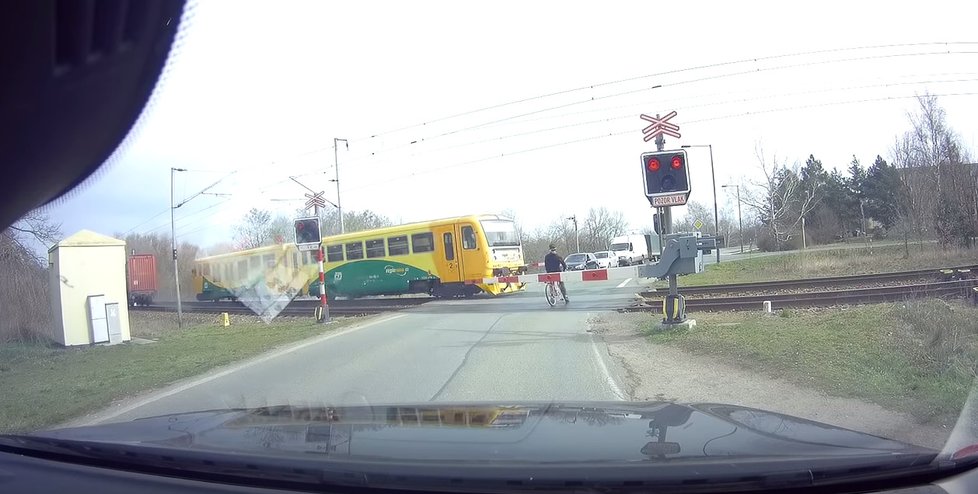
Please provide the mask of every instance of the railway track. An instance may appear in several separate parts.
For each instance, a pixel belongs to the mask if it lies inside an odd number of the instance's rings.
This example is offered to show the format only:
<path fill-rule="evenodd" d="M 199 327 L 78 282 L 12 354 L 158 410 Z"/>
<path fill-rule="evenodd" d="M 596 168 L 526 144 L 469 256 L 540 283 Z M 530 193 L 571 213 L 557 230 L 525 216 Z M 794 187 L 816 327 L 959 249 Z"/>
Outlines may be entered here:
<path fill-rule="evenodd" d="M 955 276 L 962 277 L 978 274 L 978 265 L 969 265 L 943 269 L 931 269 L 897 272 L 873 274 L 826 277 L 801 280 L 788 280 L 747 283 L 712 285 L 681 286 L 680 291 L 684 296 L 720 293 L 753 292 L 762 292 L 766 293 L 773 290 L 787 290 L 852 286 L 852 288 L 862 288 L 854 285 L 865 285 L 877 283 L 896 284 L 901 281 L 907 282 L 926 279 L 948 281 Z M 664 295 L 665 290 L 643 292 L 638 295 L 645 297 L 660 297 Z"/>
<path fill-rule="evenodd" d="M 331 315 L 341 315 L 350 316 L 376 314 L 406 309 L 424 304 L 432 300 L 425 298 L 404 298 L 396 299 L 335 300 L 330 302 L 329 309 Z M 253 315 L 254 311 L 241 302 L 183 302 L 182 307 L 184 312 L 216 314 L 226 312 L 233 314 Z M 295 317 L 303 317 L 312 316 L 315 309 L 319 304 L 319 300 L 292 300 L 279 314 L 280 316 Z M 141 311 L 166 312 L 175 312 L 177 308 L 175 303 L 144 306 L 130 307 L 130 310 Z"/>
<path fill-rule="evenodd" d="M 969 279 L 963 280 L 943 281 L 893 286 L 847 289 L 800 293 L 783 293 L 730 297 L 718 297 L 686 298 L 686 310 L 713 311 L 740 310 L 762 310 L 764 301 L 770 301 L 773 309 L 823 307 L 901 301 L 917 298 L 972 296 L 972 288 L 978 286 L 978 280 Z M 662 299 L 655 300 L 646 298 L 641 303 L 619 310 L 625 312 L 662 312 Z M 660 297 L 665 293 L 655 292 Z M 687 294 L 684 288 L 680 293 Z"/>

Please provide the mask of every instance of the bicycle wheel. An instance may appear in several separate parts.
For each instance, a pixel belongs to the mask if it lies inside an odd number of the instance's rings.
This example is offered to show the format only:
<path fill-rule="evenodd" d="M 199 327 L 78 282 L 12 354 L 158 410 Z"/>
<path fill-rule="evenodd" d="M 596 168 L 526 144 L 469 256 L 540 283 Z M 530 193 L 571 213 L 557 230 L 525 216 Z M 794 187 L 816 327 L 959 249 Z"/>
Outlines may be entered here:
<path fill-rule="evenodd" d="M 545 284 L 545 293 L 548 304 L 552 307 L 556 305 L 556 298 L 557 296 L 555 287 L 550 283 Z"/>

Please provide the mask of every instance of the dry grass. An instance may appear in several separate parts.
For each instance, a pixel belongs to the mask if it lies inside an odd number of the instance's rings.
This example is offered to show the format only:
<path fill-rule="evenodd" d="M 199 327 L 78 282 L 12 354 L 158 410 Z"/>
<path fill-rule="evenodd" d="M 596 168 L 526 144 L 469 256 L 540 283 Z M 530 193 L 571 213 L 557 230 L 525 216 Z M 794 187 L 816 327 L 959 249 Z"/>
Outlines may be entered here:
<path fill-rule="evenodd" d="M 682 277 L 681 284 L 687 285 L 744 283 L 773 280 L 782 280 L 902 271 L 946 267 L 978 263 L 978 250 L 957 248 L 944 250 L 936 244 L 911 245 L 910 257 L 906 257 L 902 245 L 889 244 L 884 246 L 864 246 L 831 249 L 827 248 L 767 255 L 725 262 L 718 265 L 708 265 L 703 273 Z"/>
<path fill-rule="evenodd" d="M 25 432 L 64 422 L 80 415 L 106 406 L 115 400 L 143 392 L 272 350 L 283 345 L 336 330 L 353 322 L 359 318 L 340 319 L 329 325 L 316 324 L 311 318 L 279 318 L 267 324 L 254 317 L 232 317 L 231 327 L 218 326 L 215 316 L 186 315 L 184 329 L 178 329 L 175 314 L 133 312 L 131 319 L 133 336 L 156 340 L 150 344 L 125 343 L 120 345 L 67 348 L 33 344 L 11 344 L 0 347 L 0 389 L 4 393 L 0 403 L 0 432 Z"/>
<path fill-rule="evenodd" d="M 978 309 L 966 303 L 928 300 L 910 303 L 856 306 L 843 309 L 779 310 L 779 317 L 756 312 L 696 314 L 697 326 L 694 330 L 648 331 L 653 342 L 676 345 L 693 352 L 710 356 L 748 369 L 816 388 L 835 396 L 857 398 L 877 403 L 889 409 L 909 413 L 924 423 L 953 425 L 975 380 L 978 357 Z"/>

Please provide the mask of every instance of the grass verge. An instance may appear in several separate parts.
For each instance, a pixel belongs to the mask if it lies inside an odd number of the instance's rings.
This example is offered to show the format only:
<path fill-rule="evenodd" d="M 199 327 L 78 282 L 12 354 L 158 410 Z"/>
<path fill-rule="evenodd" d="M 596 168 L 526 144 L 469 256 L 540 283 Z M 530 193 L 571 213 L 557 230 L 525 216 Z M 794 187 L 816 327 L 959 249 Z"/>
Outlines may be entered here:
<path fill-rule="evenodd" d="M 718 358 L 728 363 L 821 390 L 829 394 L 874 402 L 889 409 L 909 413 L 921 422 L 953 426 L 978 372 L 978 309 L 959 303 L 948 303 L 938 299 L 915 302 L 859 306 L 846 309 L 786 310 L 774 315 L 759 313 L 717 313 L 696 315 L 697 326 L 691 330 L 661 331 L 647 328 L 652 342 L 675 345 L 692 352 Z"/>
<path fill-rule="evenodd" d="M 813 278 L 937 268 L 978 263 L 978 249 L 953 249 L 943 250 L 936 244 L 911 245 L 910 256 L 906 258 L 903 245 L 891 245 L 882 246 L 838 248 L 821 248 L 814 250 L 765 255 L 708 265 L 704 272 L 681 277 L 680 285 L 703 285 Z"/>
<path fill-rule="evenodd" d="M 27 432 L 57 424 L 108 405 L 113 401 L 199 374 L 211 369 L 268 351 L 280 346 L 335 330 L 352 323 L 356 318 L 340 319 L 330 325 L 320 325 L 311 320 L 280 318 L 267 325 L 256 318 L 232 317 L 232 326 L 220 327 L 213 316 L 185 315 L 184 329 L 178 331 L 174 314 L 131 312 L 132 336 L 156 341 L 150 344 L 125 343 L 120 345 L 68 348 L 39 345 L 0 345 L 0 433 Z"/>

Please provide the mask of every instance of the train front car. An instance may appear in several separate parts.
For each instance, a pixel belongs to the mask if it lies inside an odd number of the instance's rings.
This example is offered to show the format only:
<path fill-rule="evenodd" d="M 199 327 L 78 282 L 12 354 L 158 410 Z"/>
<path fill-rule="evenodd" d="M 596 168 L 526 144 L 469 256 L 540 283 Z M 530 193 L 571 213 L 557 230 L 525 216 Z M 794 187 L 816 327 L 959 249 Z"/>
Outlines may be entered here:
<path fill-rule="evenodd" d="M 515 224 L 511 219 L 500 216 L 486 215 L 479 218 L 482 236 L 485 240 L 487 252 L 486 259 L 488 267 L 485 277 L 494 277 L 520 274 L 524 274 L 527 268 L 519 235 Z M 495 295 L 518 291 L 523 288 L 523 284 L 495 284 L 489 285 L 481 284 L 477 285 L 485 292 Z"/>

